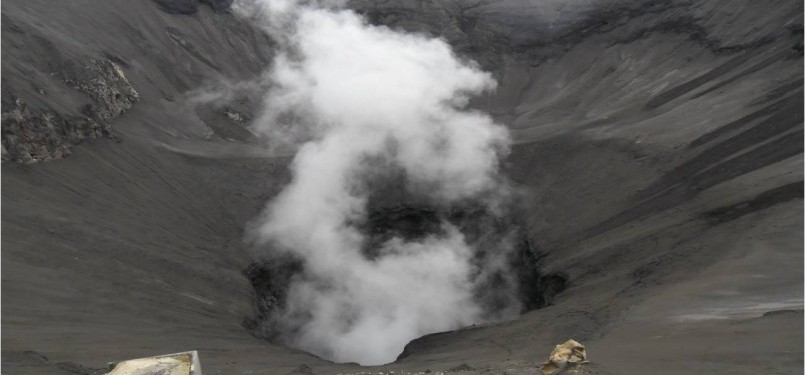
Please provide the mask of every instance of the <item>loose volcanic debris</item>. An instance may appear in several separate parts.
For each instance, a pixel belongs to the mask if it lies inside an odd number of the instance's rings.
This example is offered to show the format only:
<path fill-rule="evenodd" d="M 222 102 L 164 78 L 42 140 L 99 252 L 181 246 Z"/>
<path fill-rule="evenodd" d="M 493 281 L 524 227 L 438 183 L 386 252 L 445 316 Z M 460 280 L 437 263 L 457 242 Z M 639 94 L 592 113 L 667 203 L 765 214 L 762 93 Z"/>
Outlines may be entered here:
<path fill-rule="evenodd" d="M 59 113 L 49 108 L 31 108 L 24 99 L 14 96 L 3 98 L 2 126 L 2 160 L 25 164 L 29 164 L 63 158 L 71 155 L 71 146 L 89 139 L 106 138 L 117 139 L 108 121 L 118 117 L 132 108 L 140 98 L 139 94 L 126 77 L 121 67 L 108 59 L 93 59 L 76 72 L 64 72 L 64 83 L 69 87 L 83 93 L 92 100 L 80 109 L 80 116 Z"/>
<path fill-rule="evenodd" d="M 108 120 L 118 117 L 130 109 L 140 98 L 139 94 L 133 87 L 126 77 L 121 67 L 117 64 L 108 59 L 92 59 L 89 64 L 83 66 L 76 79 L 68 78 L 64 82 L 69 86 L 84 93 L 92 99 L 93 103 L 85 109 L 81 111 L 88 115 L 102 120 Z"/>

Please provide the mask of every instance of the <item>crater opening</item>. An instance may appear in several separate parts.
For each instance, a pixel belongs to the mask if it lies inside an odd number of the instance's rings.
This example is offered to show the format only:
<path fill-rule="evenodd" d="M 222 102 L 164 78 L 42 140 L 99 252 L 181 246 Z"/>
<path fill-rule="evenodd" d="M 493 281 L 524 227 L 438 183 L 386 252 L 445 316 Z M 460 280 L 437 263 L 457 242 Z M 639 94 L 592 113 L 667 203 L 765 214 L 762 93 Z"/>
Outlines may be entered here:
<path fill-rule="evenodd" d="M 542 254 L 530 241 L 517 215 L 496 215 L 479 204 L 465 204 L 445 207 L 429 204 L 407 202 L 381 206 L 371 204 L 365 220 L 357 225 L 367 238 L 360 251 L 365 258 L 374 261 L 386 256 L 383 245 L 391 240 L 418 241 L 431 236 L 444 234 L 451 227 L 457 229 L 463 234 L 465 242 L 472 248 L 472 297 L 483 313 L 475 323 L 488 323 L 516 318 L 520 314 L 547 306 L 567 285 L 567 276 L 559 273 L 547 273 L 540 269 Z M 249 265 L 244 271 L 254 289 L 254 315 L 244 319 L 244 327 L 254 335 L 274 343 L 291 346 L 295 332 L 282 322 L 291 286 L 296 278 L 304 277 L 306 265 L 301 258 L 287 254 L 259 260 Z M 402 353 L 390 353 L 395 357 Z"/>

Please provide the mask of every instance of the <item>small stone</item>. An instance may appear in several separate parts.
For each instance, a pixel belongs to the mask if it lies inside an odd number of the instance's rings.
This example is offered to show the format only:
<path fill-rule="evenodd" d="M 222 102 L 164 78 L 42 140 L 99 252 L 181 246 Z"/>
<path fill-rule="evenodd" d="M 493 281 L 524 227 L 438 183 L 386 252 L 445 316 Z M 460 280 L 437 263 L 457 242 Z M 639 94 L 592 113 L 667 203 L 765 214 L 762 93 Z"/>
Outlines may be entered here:
<path fill-rule="evenodd" d="M 475 369 L 465 363 L 463 363 L 459 365 L 449 369 L 448 371 L 455 372 L 471 371 Z"/>
<path fill-rule="evenodd" d="M 303 364 L 298 367 L 286 375 L 314 375 L 314 373 L 311 367 L 310 367 L 305 364 Z"/>

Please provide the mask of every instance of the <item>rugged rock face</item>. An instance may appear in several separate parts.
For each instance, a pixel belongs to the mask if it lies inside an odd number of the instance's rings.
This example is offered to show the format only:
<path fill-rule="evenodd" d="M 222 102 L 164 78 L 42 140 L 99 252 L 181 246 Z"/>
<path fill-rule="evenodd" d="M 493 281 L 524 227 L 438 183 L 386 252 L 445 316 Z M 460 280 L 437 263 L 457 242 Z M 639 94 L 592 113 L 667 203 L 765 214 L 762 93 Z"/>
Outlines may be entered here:
<path fill-rule="evenodd" d="M 82 68 L 76 79 L 67 78 L 64 83 L 86 94 L 94 103 L 81 110 L 103 120 L 108 120 L 118 117 L 133 106 L 139 99 L 139 94 L 131 85 L 127 79 L 121 67 L 108 59 L 92 60 Z"/>
<path fill-rule="evenodd" d="M 4 88 L 2 123 L 2 135 L 3 161 L 11 161 L 27 164 L 67 157 L 71 154 L 71 147 L 89 139 L 105 138 L 116 139 L 108 121 L 118 117 L 131 108 L 139 99 L 139 95 L 129 82 L 120 66 L 107 59 L 92 60 L 75 72 L 62 72 L 64 84 L 85 94 L 92 101 L 79 109 L 82 116 L 61 114 L 46 106 L 42 108 L 32 108 L 22 99 L 13 95 L 10 88 Z M 38 93 L 43 96 L 47 96 L 45 89 L 39 89 Z"/>
<path fill-rule="evenodd" d="M 239 39 L 254 44 L 258 38 L 263 38 L 262 47 L 237 52 L 242 58 L 231 67 L 222 68 L 197 46 L 198 42 L 175 27 L 160 25 L 158 30 L 148 32 L 157 39 L 149 41 L 145 33 L 125 21 L 107 20 L 117 32 L 97 32 L 92 42 L 77 42 L 82 36 L 73 37 L 68 29 L 78 27 L 77 23 L 97 22 L 90 13 L 73 13 L 70 7 L 61 14 L 50 14 L 56 23 L 46 26 L 24 22 L 24 11 L 18 12 L 13 6 L 3 12 L 3 54 L 15 57 L 3 64 L 2 104 L 3 124 L 2 136 L 3 160 L 27 164 L 63 158 L 71 154 L 74 145 L 98 138 L 121 140 L 113 129 L 113 123 L 141 100 L 141 87 L 132 83 L 130 75 L 146 73 L 147 78 L 139 77 L 139 85 L 144 85 L 152 103 L 162 100 L 175 101 L 175 96 L 186 95 L 190 89 L 217 82 L 222 72 L 235 70 L 248 71 L 248 76 L 254 76 L 265 66 L 268 43 L 266 37 L 246 25 L 238 24 L 230 14 L 216 14 L 218 22 L 230 23 L 232 29 L 245 35 Z M 244 120 L 230 120 L 222 105 L 213 113 L 204 112 L 205 106 L 192 104 L 200 109 L 201 124 L 212 123 L 196 133 L 228 139 L 248 139 L 253 136 L 244 128 Z M 169 53 L 155 53 L 156 44 L 164 44 L 169 51 L 177 48 L 191 57 L 179 65 Z M 205 13 L 211 9 L 225 13 L 232 1 L 206 1 Z M 161 14 L 157 4 L 147 3 L 154 16 Z M 116 44 L 113 40 L 123 34 L 124 44 Z M 245 111 L 242 103 L 236 103 L 237 113 Z M 164 2 L 176 8 L 183 2 Z M 131 6 L 128 11 L 136 13 L 138 6 Z M 199 1 L 187 2 L 197 8 Z"/>
<path fill-rule="evenodd" d="M 21 98 L 13 98 L 13 103 L 4 104 L 4 109 L 9 110 L 2 114 L 3 133 L 2 156 L 4 161 L 10 160 L 24 164 L 28 164 L 62 158 L 69 156 L 71 146 L 82 142 L 86 139 L 106 137 L 112 137 L 112 131 L 110 126 L 103 122 L 99 123 L 90 117 L 75 117 L 65 119 L 58 115 L 50 112 L 42 112 L 37 115 L 31 114 L 26 103 Z"/>

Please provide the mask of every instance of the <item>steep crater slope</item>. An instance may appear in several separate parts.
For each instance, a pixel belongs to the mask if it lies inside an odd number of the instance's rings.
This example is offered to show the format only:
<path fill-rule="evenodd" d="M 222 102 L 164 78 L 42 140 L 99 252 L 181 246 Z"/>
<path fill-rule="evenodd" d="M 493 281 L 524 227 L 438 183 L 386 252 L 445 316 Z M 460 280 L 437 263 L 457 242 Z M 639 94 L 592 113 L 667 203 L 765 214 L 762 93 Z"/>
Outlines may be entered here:
<path fill-rule="evenodd" d="M 474 102 L 511 127 L 516 143 L 506 163 L 508 174 L 523 188 L 523 235 L 540 255 L 541 272 L 566 275 L 568 288 L 546 308 L 527 313 L 516 321 L 427 336 L 409 344 L 402 359 L 382 370 L 462 369 L 526 371 L 556 343 L 572 337 L 585 343 L 594 357 L 592 372 L 621 374 L 702 372 L 715 373 L 794 372 L 802 364 L 802 6 L 801 2 L 635 1 L 584 1 L 529 3 L 514 0 L 498 2 L 353 2 L 372 22 L 441 36 L 498 77 L 498 91 Z M 3 176 L 3 367 L 13 373 L 90 373 L 108 361 L 199 348 L 207 373 L 287 372 L 304 363 L 320 374 L 364 370 L 348 365 L 337 365 L 257 339 L 242 327 L 243 317 L 255 317 L 252 282 L 241 272 L 256 260 L 242 245 L 243 228 L 287 179 L 287 155 L 265 155 L 244 126 L 255 106 L 248 96 L 208 107 L 189 106 L 187 93 L 210 82 L 251 80 L 272 60 L 271 40 L 226 13 L 203 4 L 189 12 L 167 13 L 153 1 L 70 2 L 56 8 L 51 2 L 10 0 L 3 3 Z M 73 153 L 68 158 L 25 166 L 14 164 L 67 157 L 66 146 Z"/>
<path fill-rule="evenodd" d="M 705 344 L 693 345 L 698 329 L 731 342 L 720 354 L 736 360 L 748 358 L 741 346 L 748 342 L 787 342 L 798 347 L 799 335 L 784 333 L 801 326 L 795 313 L 790 320 L 749 321 L 772 309 L 802 310 L 802 271 L 787 262 L 800 262 L 802 231 L 802 6 L 794 2 L 752 3 L 640 1 L 632 2 L 570 2 L 564 7 L 549 3 L 524 7 L 475 3 L 476 7 L 440 6 L 435 2 L 411 7 L 365 4 L 363 10 L 376 22 L 418 31 L 442 33 L 457 47 L 497 74 L 499 86 L 495 93 L 477 103 L 511 126 L 517 143 L 508 162 L 510 175 L 530 190 L 522 204 L 529 206 L 531 243 L 546 252 L 545 269 L 568 272 L 570 286 L 549 309 L 536 311 L 506 325 L 429 336 L 409 344 L 403 363 L 437 358 L 458 364 L 467 352 L 495 353 L 500 360 L 527 356 L 532 347 L 548 348 L 567 337 L 593 342 L 588 348 L 605 352 L 603 370 L 619 373 L 681 373 L 685 364 L 667 365 L 668 356 L 679 358 L 712 351 Z M 770 344 L 764 353 L 781 359 L 773 365 L 753 353 L 743 369 L 796 367 L 799 357 L 783 355 L 785 345 Z M 528 24 L 526 18 L 559 11 L 575 16 L 554 24 Z M 751 338 L 737 338 L 718 320 L 742 321 L 753 334 Z M 640 364 L 611 347 L 626 342 L 644 358 Z M 676 340 L 645 342 L 642 337 L 664 337 L 669 330 L 687 332 Z M 698 368 L 729 372 L 729 363 L 697 364 Z M 405 17 L 428 8 L 428 18 Z M 756 268 L 758 258 L 774 263 Z"/>

